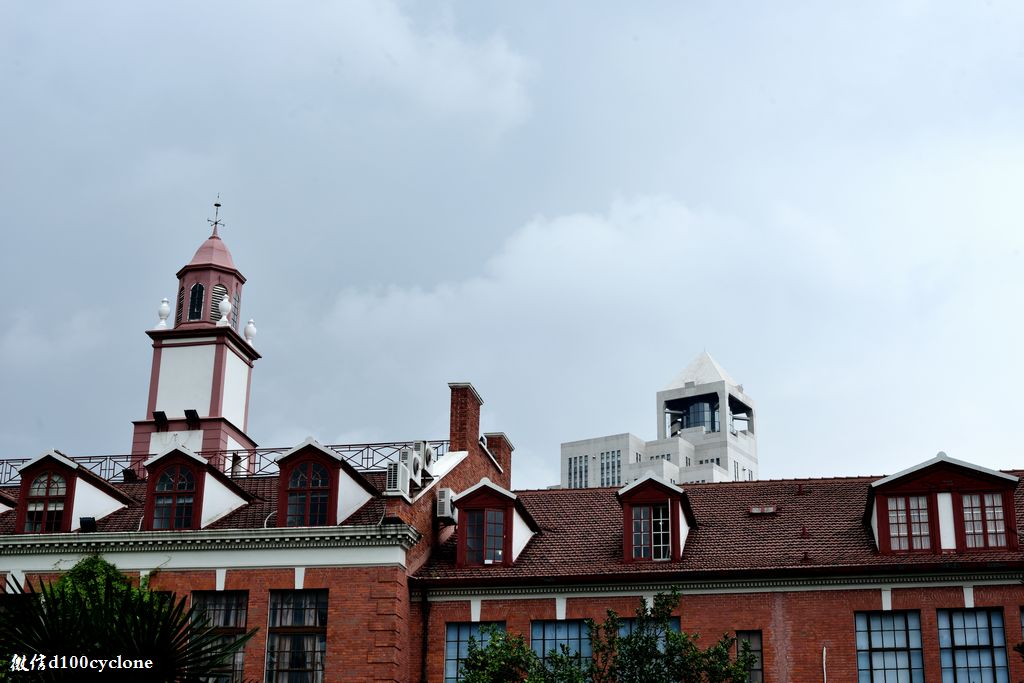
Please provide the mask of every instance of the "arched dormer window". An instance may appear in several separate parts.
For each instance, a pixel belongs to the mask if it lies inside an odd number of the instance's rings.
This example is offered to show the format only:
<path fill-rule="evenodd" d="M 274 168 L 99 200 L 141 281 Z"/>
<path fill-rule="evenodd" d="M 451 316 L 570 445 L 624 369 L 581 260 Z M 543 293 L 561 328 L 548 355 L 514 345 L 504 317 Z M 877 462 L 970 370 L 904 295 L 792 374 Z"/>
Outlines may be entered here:
<path fill-rule="evenodd" d="M 228 298 L 228 290 L 223 284 L 215 284 L 211 291 L 210 321 L 216 323 L 220 322 L 221 316 L 219 306 L 222 299 Z"/>
<path fill-rule="evenodd" d="M 195 527 L 196 480 L 192 469 L 182 465 L 170 465 L 159 475 L 155 487 L 152 528 L 156 530 L 173 529 L 189 529 Z"/>
<path fill-rule="evenodd" d="M 188 321 L 197 321 L 202 320 L 203 312 L 204 289 L 203 285 L 199 283 L 195 283 L 190 290 L 188 317 Z"/>
<path fill-rule="evenodd" d="M 305 461 L 294 466 L 288 478 L 287 493 L 287 513 L 286 526 L 319 526 L 328 524 L 328 517 L 331 479 L 327 469 L 323 464 L 313 461 Z"/>
<path fill-rule="evenodd" d="M 60 532 L 64 530 L 64 513 L 67 494 L 67 486 L 65 478 L 52 470 L 39 475 L 32 481 L 28 493 L 24 531 L 30 533 Z"/>

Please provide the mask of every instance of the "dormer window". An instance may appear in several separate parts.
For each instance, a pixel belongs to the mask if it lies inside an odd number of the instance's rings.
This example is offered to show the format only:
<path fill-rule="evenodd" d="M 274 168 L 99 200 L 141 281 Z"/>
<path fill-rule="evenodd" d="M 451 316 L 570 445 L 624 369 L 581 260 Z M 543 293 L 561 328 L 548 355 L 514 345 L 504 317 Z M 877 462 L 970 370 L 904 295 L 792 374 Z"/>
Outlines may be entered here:
<path fill-rule="evenodd" d="M 182 465 L 170 465 L 160 474 L 156 483 L 153 510 L 153 530 L 173 529 L 187 529 L 194 528 L 196 489 L 196 479 L 192 469 Z"/>
<path fill-rule="evenodd" d="M 1005 548 L 1007 544 L 1007 539 L 1003 500 L 1003 495 L 999 493 L 979 493 L 962 495 L 965 547 L 969 549 L 976 548 Z"/>
<path fill-rule="evenodd" d="M 204 286 L 199 283 L 195 283 L 190 290 L 188 317 L 188 321 L 197 321 L 202 320 L 203 314 Z"/>
<path fill-rule="evenodd" d="M 664 503 L 653 505 L 640 505 L 632 507 L 632 559 L 661 560 L 671 560 L 671 542 L 669 505 Z"/>
<path fill-rule="evenodd" d="M 910 553 L 915 552 L 939 554 L 983 551 L 989 549 L 1018 549 L 1014 492 L 1019 483 L 1018 476 L 985 468 L 951 458 L 940 452 L 936 457 L 908 469 L 872 482 L 864 521 L 872 530 L 878 551 L 883 554 Z"/>
<path fill-rule="evenodd" d="M 893 496 L 888 498 L 889 533 L 892 551 L 923 550 L 931 550 L 929 519 L 928 502 L 927 496 Z"/>
<path fill-rule="evenodd" d="M 286 526 L 322 526 L 328 523 L 330 476 L 327 469 L 323 464 L 313 461 L 306 461 L 295 465 L 288 478 L 287 501 L 287 515 Z"/>
<path fill-rule="evenodd" d="M 623 487 L 616 494 L 622 506 L 622 558 L 624 562 L 680 561 L 685 540 L 690 528 L 696 527 L 696 522 L 684 491 L 676 485 L 653 474 L 648 474 L 644 478 Z"/>
<path fill-rule="evenodd" d="M 466 564 L 501 564 L 503 560 L 503 554 L 505 543 L 505 510 L 499 509 L 470 510 L 466 513 L 467 521 L 466 544 Z"/>
<path fill-rule="evenodd" d="M 67 491 L 67 485 L 64 477 L 54 471 L 48 471 L 39 475 L 32 481 L 28 493 L 24 531 L 28 533 L 43 533 L 64 531 L 64 514 Z"/>

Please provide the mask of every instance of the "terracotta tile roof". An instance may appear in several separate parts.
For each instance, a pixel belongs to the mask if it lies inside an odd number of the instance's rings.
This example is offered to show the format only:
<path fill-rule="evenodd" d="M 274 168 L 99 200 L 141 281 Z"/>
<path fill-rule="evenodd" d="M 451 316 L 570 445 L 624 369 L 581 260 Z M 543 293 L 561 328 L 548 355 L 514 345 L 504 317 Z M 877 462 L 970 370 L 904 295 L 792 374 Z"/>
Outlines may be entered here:
<path fill-rule="evenodd" d="M 652 579 L 776 573 L 833 573 L 896 572 L 910 568 L 922 570 L 926 564 L 949 569 L 1024 565 L 1024 551 L 977 551 L 943 555 L 925 554 L 880 555 L 875 549 L 871 531 L 864 519 L 869 484 L 880 477 L 762 481 L 688 485 L 684 486 L 698 525 L 688 533 L 680 562 L 623 562 L 623 513 L 613 488 L 532 490 L 515 492 L 541 527 L 511 567 L 497 566 L 456 568 L 455 561 L 456 537 L 451 537 L 416 575 L 425 580 L 480 581 L 517 579 L 521 581 L 612 577 L 618 575 L 645 575 Z M 1024 528 L 1024 487 L 1017 486 L 1018 528 Z M 749 513 L 752 506 L 776 505 L 775 514 L 757 515 Z"/>

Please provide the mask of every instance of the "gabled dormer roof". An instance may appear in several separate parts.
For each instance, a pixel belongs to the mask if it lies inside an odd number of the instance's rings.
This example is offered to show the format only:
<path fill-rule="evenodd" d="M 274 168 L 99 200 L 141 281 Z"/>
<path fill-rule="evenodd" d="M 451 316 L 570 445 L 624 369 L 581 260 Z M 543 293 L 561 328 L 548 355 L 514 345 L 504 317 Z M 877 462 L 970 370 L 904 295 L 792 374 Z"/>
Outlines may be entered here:
<path fill-rule="evenodd" d="M 621 499 L 624 496 L 628 496 L 629 492 L 646 485 L 649 483 L 663 488 L 670 493 L 681 496 L 685 493 L 683 489 L 649 471 L 645 476 L 619 489 L 615 495 Z"/>
<path fill-rule="evenodd" d="M 539 526 L 516 494 L 493 482 L 489 478 L 485 477 L 476 484 L 453 496 L 452 501 L 456 507 L 461 508 L 460 501 L 465 504 L 480 496 L 497 496 L 508 500 L 514 506 L 516 511 L 534 533 L 541 530 Z"/>
<path fill-rule="evenodd" d="M 697 385 L 714 383 L 715 382 L 724 381 L 729 385 L 738 387 L 739 385 L 711 356 L 708 352 L 704 351 L 699 355 L 678 375 L 666 386 L 665 390 L 684 388 L 689 381 Z"/>
<path fill-rule="evenodd" d="M 622 505 L 623 498 L 627 500 L 636 495 L 655 489 L 661 490 L 666 494 L 680 501 L 686 523 L 691 529 L 697 527 L 697 521 L 685 490 L 649 471 L 645 476 L 619 489 L 616 493 L 616 498 Z"/>
<path fill-rule="evenodd" d="M 174 445 L 144 461 L 143 465 L 149 472 L 161 461 L 169 457 L 175 456 L 182 457 L 195 463 L 196 466 L 213 477 L 230 491 L 247 503 L 253 502 L 254 498 L 250 493 L 241 487 L 237 483 L 215 467 L 206 459 L 198 455 L 183 445 Z"/>
<path fill-rule="evenodd" d="M 333 462 L 353 480 L 373 496 L 378 496 L 382 493 L 372 484 L 340 454 L 333 450 L 325 447 L 311 436 L 306 438 L 303 442 L 292 448 L 280 456 L 277 461 L 279 467 L 285 466 L 287 462 L 311 450 Z"/>
<path fill-rule="evenodd" d="M 17 468 L 20 473 L 31 470 L 44 461 L 49 460 L 59 465 L 75 476 L 84 480 L 93 486 L 122 504 L 127 505 L 132 501 L 130 497 L 101 477 L 75 462 L 55 449 L 52 449 L 26 462 Z"/>
<path fill-rule="evenodd" d="M 911 467 L 873 482 L 871 485 L 873 489 L 885 486 L 916 475 L 936 466 L 944 465 L 962 469 L 966 475 L 979 475 L 1003 480 L 1008 484 L 1014 484 L 1019 480 L 1016 476 L 983 467 L 949 457 L 946 453 L 940 451 L 935 457 Z"/>

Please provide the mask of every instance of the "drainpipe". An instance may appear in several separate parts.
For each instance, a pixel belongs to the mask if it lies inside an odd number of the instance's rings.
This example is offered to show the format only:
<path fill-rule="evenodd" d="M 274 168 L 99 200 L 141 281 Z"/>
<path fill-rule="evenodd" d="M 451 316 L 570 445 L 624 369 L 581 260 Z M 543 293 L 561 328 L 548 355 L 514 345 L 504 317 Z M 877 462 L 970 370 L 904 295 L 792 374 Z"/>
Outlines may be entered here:
<path fill-rule="evenodd" d="M 822 663 L 823 683 L 827 683 L 827 647 L 823 645 L 822 652 Z"/>

